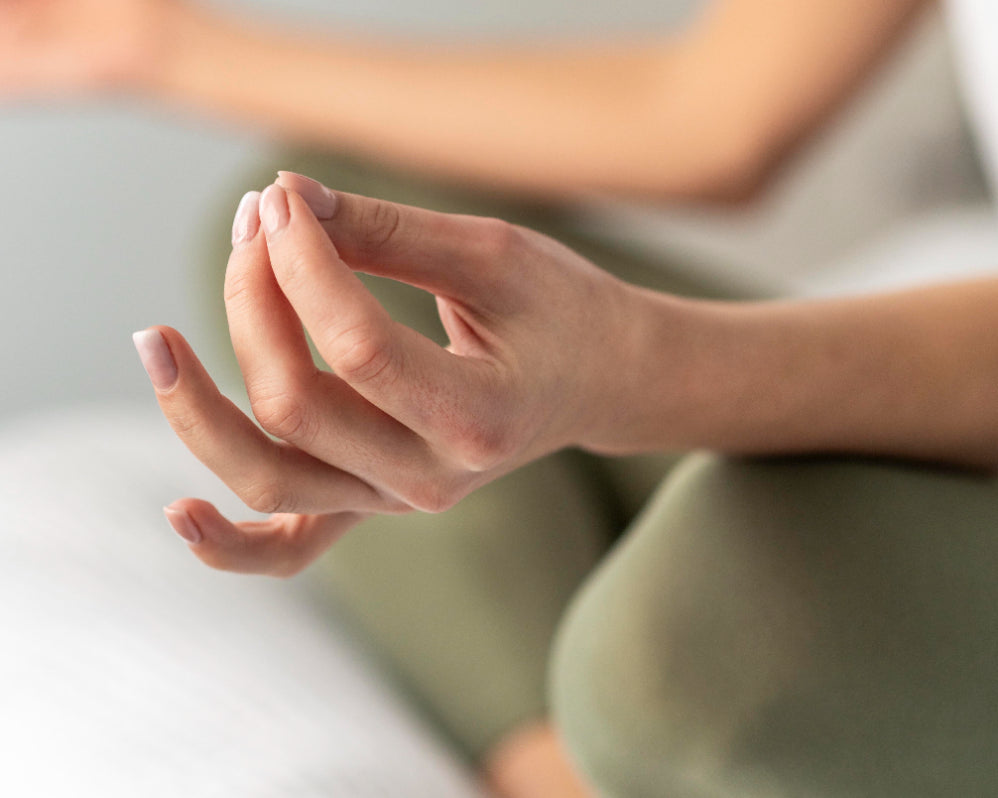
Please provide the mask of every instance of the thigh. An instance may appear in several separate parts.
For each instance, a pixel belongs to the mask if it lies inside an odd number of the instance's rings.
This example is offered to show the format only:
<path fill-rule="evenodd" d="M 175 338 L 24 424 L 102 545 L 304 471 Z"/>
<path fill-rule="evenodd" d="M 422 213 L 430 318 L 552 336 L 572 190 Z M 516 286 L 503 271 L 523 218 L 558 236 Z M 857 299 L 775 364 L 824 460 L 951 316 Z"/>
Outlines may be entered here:
<path fill-rule="evenodd" d="M 998 636 L 998 486 L 993 479 L 921 467 L 840 460 L 736 461 L 700 456 L 682 465 L 577 597 L 560 632 L 551 676 L 555 714 L 578 761 L 605 793 L 616 798 L 685 798 L 819 795 L 892 798 L 994 795 L 998 789 L 998 769 L 992 756 L 998 740 L 998 683 L 993 670 Z"/>
<path fill-rule="evenodd" d="M 342 538 L 308 574 L 315 592 L 349 622 L 390 673 L 465 754 L 476 761 L 517 726 L 547 717 L 546 671 L 553 634 L 573 593 L 606 551 L 614 528 L 598 493 L 574 467 L 570 457 L 560 456 L 539 461 L 481 489 L 444 514 L 372 518 Z"/>

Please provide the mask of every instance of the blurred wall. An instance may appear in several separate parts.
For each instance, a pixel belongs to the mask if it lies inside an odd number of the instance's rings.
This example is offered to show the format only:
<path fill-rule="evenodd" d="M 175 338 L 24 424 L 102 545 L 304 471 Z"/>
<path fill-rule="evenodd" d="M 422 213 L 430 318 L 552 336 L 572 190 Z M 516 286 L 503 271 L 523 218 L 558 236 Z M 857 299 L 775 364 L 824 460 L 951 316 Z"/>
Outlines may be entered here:
<path fill-rule="evenodd" d="M 130 342 L 130 332 L 158 322 L 174 325 L 190 334 L 195 343 L 204 338 L 203 325 L 192 301 L 192 231 L 211 202 L 212 191 L 260 147 L 250 140 L 222 132 L 184 126 L 152 114 L 93 108 L 72 110 L 0 110 L 0 164 L 6 189 L 0 193 L 0 335 L 0 421 L 22 411 L 63 404 L 110 399 L 152 399 Z"/>

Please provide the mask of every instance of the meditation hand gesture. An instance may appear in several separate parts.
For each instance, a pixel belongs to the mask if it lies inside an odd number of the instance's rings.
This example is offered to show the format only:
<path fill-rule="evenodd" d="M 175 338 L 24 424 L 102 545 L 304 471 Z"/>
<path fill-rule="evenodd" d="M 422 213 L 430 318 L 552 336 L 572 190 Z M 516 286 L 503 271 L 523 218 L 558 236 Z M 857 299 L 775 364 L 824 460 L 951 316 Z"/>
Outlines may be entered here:
<path fill-rule="evenodd" d="M 171 328 L 152 328 L 136 338 L 165 415 L 186 445 L 254 510 L 274 514 L 265 522 L 231 524 L 206 502 L 185 498 L 166 510 L 171 522 L 206 563 L 225 569 L 286 575 L 299 571 L 365 514 L 445 510 L 477 487 L 530 460 L 571 444 L 611 449 L 609 425 L 627 380 L 628 331 L 635 323 L 634 301 L 640 294 L 549 238 L 496 220 L 446 215 L 330 191 L 305 178 L 283 173 L 279 184 L 245 198 L 236 217 L 225 295 L 231 337 L 259 427 L 221 395 L 182 337 Z M 399 280 L 433 293 L 450 343 L 445 349 L 391 319 L 355 275 L 354 269 Z M 316 368 L 307 343 L 305 329 L 333 373 Z"/>

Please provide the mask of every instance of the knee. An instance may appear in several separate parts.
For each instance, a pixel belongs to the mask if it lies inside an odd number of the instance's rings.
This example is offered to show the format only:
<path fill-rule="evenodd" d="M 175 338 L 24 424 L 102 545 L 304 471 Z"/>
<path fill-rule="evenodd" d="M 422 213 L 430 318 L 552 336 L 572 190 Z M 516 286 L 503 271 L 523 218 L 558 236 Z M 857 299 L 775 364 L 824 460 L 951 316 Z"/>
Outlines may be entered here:
<path fill-rule="evenodd" d="M 702 457 L 679 468 L 621 544 L 579 592 L 560 629 L 550 675 L 554 716 L 578 765 L 604 794 L 620 798 L 781 795 L 898 796 L 917 794 L 995 795 L 998 773 L 990 763 L 998 720 L 998 684 L 993 677 L 993 649 L 998 620 L 998 586 L 993 577 L 998 486 L 994 481 L 926 469 L 832 460 L 744 462 Z"/>
<path fill-rule="evenodd" d="M 762 712 L 802 673 L 807 625 L 793 581 L 778 571 L 776 552 L 731 519 L 718 518 L 719 486 L 730 485 L 732 463 L 702 458 L 684 467 L 663 489 L 626 538 L 576 598 L 559 631 L 550 669 L 551 709 L 574 761 L 600 793 L 619 798 L 698 798 L 702 796 L 749 795 L 759 788 L 748 769 L 739 774 L 734 752 L 758 724 Z"/>

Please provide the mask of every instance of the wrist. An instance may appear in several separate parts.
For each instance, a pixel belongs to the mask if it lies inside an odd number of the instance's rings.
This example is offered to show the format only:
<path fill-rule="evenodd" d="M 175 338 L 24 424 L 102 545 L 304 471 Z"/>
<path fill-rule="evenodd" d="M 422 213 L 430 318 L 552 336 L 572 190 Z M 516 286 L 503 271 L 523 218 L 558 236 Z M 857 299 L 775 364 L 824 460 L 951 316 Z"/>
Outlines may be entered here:
<path fill-rule="evenodd" d="M 767 451 L 773 432 L 792 409 L 786 405 L 795 395 L 779 377 L 787 376 L 779 364 L 786 354 L 785 326 L 767 323 L 768 315 L 755 306 L 684 298 L 626 285 L 626 304 L 619 318 L 627 321 L 614 333 L 621 344 L 613 350 L 613 357 L 604 363 L 598 391 L 603 400 L 596 405 L 600 414 L 592 423 L 582 445 L 599 453 L 615 455 L 708 448 L 730 451 Z"/>
<path fill-rule="evenodd" d="M 704 303 L 653 291 L 629 284 L 621 284 L 619 305 L 612 317 L 616 325 L 607 333 L 603 356 L 591 371 L 595 384 L 589 389 L 595 398 L 581 442 L 584 448 L 604 454 L 617 455 L 684 447 L 690 443 L 685 432 L 689 426 L 690 408 L 699 405 L 697 368 L 702 366 L 703 340 L 709 335 L 710 319 Z"/>

